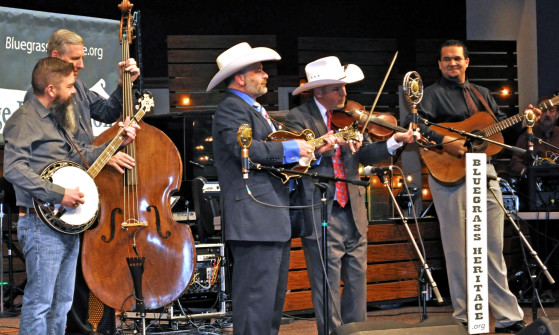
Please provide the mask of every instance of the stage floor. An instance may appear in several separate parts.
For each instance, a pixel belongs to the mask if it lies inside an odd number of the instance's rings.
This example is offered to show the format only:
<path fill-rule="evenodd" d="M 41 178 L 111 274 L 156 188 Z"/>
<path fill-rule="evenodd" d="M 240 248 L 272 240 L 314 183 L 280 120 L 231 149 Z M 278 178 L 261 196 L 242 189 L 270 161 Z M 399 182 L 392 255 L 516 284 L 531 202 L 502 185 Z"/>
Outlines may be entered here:
<path fill-rule="evenodd" d="M 226 323 L 230 320 L 223 319 L 216 323 L 214 319 L 212 325 L 209 320 L 203 324 L 199 321 L 193 321 L 200 328 L 197 328 L 193 325 L 187 325 L 183 322 L 179 323 L 177 330 L 172 330 L 170 326 L 165 322 L 161 322 L 160 325 L 152 324 L 147 328 L 146 334 L 233 334 L 229 324 Z M 414 324 L 419 322 L 421 317 L 421 311 L 418 306 L 407 305 L 388 305 L 381 308 L 369 308 L 367 321 L 393 321 L 402 322 L 408 324 Z M 284 319 L 284 323 L 281 327 L 279 335 L 317 335 L 315 320 L 311 315 L 286 315 Z M 18 329 L 19 317 L 4 317 L 0 319 L 0 334 L 18 334 Z M 441 317 L 447 317 L 452 315 L 452 308 L 449 306 L 427 306 L 427 315 L 429 319 Z M 550 319 L 555 319 L 559 318 L 559 303 L 554 305 L 544 306 L 545 311 L 538 307 L 537 316 L 540 317 L 547 315 Z M 525 314 L 524 320 L 528 324 L 533 320 L 531 306 L 522 306 Z M 490 334 L 494 334 L 494 321 L 492 317 L 491 322 Z M 132 334 L 124 330 L 118 334 Z"/>

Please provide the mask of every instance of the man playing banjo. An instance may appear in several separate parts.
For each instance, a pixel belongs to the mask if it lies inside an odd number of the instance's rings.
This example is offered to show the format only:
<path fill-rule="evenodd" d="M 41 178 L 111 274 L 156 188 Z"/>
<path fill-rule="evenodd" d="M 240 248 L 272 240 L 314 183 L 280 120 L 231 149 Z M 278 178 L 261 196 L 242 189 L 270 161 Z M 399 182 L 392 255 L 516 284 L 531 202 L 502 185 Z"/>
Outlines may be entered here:
<path fill-rule="evenodd" d="M 55 161 L 66 160 L 81 164 L 82 160 L 81 155 L 90 164 L 103 152 L 108 143 L 98 147 L 75 141 L 75 148 L 72 139 L 76 126 L 76 121 L 71 106 L 71 97 L 75 95 L 73 65 L 57 58 L 48 57 L 38 61 L 32 73 L 32 84 L 34 96 L 20 107 L 5 124 L 4 177 L 14 185 L 19 213 L 17 232 L 26 261 L 27 279 L 22 305 L 20 323 L 20 334 L 64 334 L 67 313 L 70 308 L 73 296 L 79 241 L 78 234 L 62 234 L 50 228 L 40 220 L 33 208 L 33 197 L 71 209 L 84 203 L 84 193 L 80 192 L 79 187 L 75 189 L 64 188 L 40 177 L 41 171 L 47 166 Z M 126 137 L 121 147 L 134 141 L 137 125 L 125 128 Z"/>

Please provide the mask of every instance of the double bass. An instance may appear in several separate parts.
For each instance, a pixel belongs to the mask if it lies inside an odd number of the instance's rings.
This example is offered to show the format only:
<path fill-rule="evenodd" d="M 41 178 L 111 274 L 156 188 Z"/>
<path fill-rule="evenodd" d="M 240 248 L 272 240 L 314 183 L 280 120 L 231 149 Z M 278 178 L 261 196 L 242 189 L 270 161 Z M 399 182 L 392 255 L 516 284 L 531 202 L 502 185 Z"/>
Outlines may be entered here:
<path fill-rule="evenodd" d="M 135 159 L 135 167 L 122 175 L 111 167 L 105 167 L 96 178 L 100 196 L 100 207 L 99 224 L 84 233 L 81 259 L 84 277 L 92 293 L 103 303 L 117 310 L 134 311 L 159 308 L 173 302 L 186 290 L 193 275 L 196 263 L 194 242 L 189 226 L 174 222 L 170 204 L 170 195 L 181 187 L 182 164 L 179 152 L 171 140 L 161 131 L 141 121 L 135 141 L 122 150 Z M 133 5 L 128 0 L 123 0 L 119 7 L 122 12 L 120 35 L 123 62 L 129 58 L 129 49 L 132 39 L 133 25 L 131 9 Z M 123 72 L 123 119 L 134 114 L 131 77 L 129 72 Z M 93 143 L 98 145 L 111 139 L 119 128 L 118 123 L 97 137 Z"/>

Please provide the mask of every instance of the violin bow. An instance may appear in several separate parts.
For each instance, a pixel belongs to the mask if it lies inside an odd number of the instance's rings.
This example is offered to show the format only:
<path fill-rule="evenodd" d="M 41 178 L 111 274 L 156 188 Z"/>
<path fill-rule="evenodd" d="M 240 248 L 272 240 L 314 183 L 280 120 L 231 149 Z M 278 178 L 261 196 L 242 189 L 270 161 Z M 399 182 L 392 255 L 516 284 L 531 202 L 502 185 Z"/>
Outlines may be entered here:
<path fill-rule="evenodd" d="M 361 133 L 363 134 L 364 132 L 367 128 L 367 126 L 373 115 L 373 112 L 379 99 L 385 84 L 391 71 L 396 60 L 398 55 L 398 51 L 396 51 L 389 68 L 387 72 L 379 90 L 369 113 L 369 115 L 362 129 Z"/>

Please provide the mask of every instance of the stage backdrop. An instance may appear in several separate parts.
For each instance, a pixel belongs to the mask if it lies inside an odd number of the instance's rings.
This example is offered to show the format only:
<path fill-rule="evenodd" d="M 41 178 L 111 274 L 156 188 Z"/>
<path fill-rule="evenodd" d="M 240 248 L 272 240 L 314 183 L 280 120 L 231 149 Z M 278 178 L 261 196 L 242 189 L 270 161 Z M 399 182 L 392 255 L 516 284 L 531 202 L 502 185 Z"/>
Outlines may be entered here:
<path fill-rule="evenodd" d="M 24 10 L 14 8 L 0 7 L 0 134 L 2 134 L 4 124 L 23 102 L 24 95 L 31 86 L 31 76 L 32 70 L 38 59 L 46 57 L 47 42 L 52 33 L 59 29 L 63 28 L 76 32 L 84 39 L 85 67 L 78 76 L 89 88 L 106 97 L 116 89 L 118 82 L 117 64 L 121 57 L 121 49 L 118 38 L 119 30 L 119 21 L 71 15 L 66 15 L 44 12 Z M 110 126 L 94 120 L 93 127 L 96 136 Z"/>

